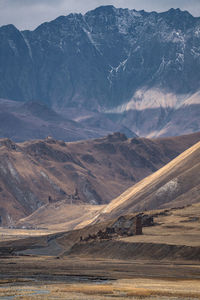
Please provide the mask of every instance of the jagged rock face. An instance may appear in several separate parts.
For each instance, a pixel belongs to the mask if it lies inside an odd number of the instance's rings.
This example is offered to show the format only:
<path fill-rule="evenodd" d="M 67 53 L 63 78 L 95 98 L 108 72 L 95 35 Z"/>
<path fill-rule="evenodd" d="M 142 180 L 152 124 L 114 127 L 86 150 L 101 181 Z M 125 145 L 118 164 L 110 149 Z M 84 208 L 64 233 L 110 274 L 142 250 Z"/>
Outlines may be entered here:
<path fill-rule="evenodd" d="M 186 94 L 195 92 L 199 89 L 200 79 L 198 75 L 200 71 L 200 18 L 195 18 L 187 12 L 172 9 L 164 13 L 147 13 L 143 11 L 139 11 L 124 9 L 116 9 L 112 5 L 98 8 L 83 15 L 79 14 L 71 14 L 66 17 L 62 16 L 51 22 L 43 24 L 33 31 L 19 31 L 12 25 L 0 27 L 0 63 L 1 67 L 0 86 L 0 97 L 17 100 L 37 100 L 42 101 L 53 107 L 58 108 L 73 106 L 100 110 L 115 107 L 130 100 L 138 89 L 143 87 L 150 88 L 155 87 L 169 91 L 176 94 Z"/>

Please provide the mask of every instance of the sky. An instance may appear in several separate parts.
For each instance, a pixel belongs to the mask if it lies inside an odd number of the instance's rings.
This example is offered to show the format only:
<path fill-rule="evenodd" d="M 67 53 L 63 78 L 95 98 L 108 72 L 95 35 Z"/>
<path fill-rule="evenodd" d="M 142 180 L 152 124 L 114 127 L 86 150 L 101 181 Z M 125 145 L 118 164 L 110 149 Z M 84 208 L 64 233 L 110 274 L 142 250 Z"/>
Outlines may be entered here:
<path fill-rule="evenodd" d="M 84 13 L 99 6 L 104 5 L 113 5 L 116 7 L 128 8 L 132 9 L 141 10 L 143 9 L 147 11 L 159 11 L 157 12 L 165 11 L 171 8 L 179 8 L 182 10 L 188 10 L 192 15 L 196 16 L 200 16 L 200 0 L 0 0 L 0 26 L 9 24 L 13 24 L 19 29 L 29 29 L 33 30 L 42 23 L 46 21 L 50 21 L 61 15 L 67 15 L 72 12 L 73 13 Z"/>

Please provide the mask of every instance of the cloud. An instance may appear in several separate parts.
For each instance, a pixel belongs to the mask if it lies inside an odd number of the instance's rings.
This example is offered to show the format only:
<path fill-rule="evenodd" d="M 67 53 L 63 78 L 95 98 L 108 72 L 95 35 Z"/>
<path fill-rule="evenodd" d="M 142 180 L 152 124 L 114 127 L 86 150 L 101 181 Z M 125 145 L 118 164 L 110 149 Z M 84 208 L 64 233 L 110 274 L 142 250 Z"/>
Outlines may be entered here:
<path fill-rule="evenodd" d="M 126 7 L 131 9 L 153 11 L 165 11 L 172 7 L 190 11 L 194 16 L 200 16 L 200 0 L 75 0 L 7 0 L 0 0 L 0 25 L 13 24 L 20 29 L 33 29 L 39 25 L 43 22 L 52 20 L 61 15 L 66 15 L 72 12 L 84 13 L 89 10 L 93 9 L 98 6 L 111 4 L 117 7 Z"/>
<path fill-rule="evenodd" d="M 50 0 L 0 0 L 0 25 L 8 24 L 12 23 L 13 24 L 20 29 L 32 29 L 34 28 L 43 22 L 48 21 L 53 19 L 62 13 L 62 6 L 65 1 L 61 0 L 54 0 L 56 1 Z"/>

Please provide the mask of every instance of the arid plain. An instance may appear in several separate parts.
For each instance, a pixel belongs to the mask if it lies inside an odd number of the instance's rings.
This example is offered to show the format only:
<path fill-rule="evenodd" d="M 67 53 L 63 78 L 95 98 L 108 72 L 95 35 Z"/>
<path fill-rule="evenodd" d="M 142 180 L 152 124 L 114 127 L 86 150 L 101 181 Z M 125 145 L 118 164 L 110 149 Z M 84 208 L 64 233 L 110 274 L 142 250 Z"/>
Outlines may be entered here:
<path fill-rule="evenodd" d="M 195 204 L 184 208 L 153 211 L 157 215 L 154 226 L 144 228 L 141 236 L 123 237 L 105 241 L 82 243 L 78 242 L 78 237 L 91 230 L 93 226 L 69 232 L 63 232 L 59 234 L 51 234 L 47 237 L 44 232 L 35 232 L 35 237 L 28 237 L 28 231 L 10 230 L 10 234 L 16 234 L 18 241 L 13 241 L 14 236 L 1 242 L 0 247 L 6 244 L 10 247 L 16 246 L 15 251 L 17 255 L 0 257 L 1 278 L 0 299 L 127 299 L 200 299 L 200 247 L 199 239 L 200 225 L 199 221 L 200 205 Z M 22 245 L 30 250 L 20 250 Z"/>

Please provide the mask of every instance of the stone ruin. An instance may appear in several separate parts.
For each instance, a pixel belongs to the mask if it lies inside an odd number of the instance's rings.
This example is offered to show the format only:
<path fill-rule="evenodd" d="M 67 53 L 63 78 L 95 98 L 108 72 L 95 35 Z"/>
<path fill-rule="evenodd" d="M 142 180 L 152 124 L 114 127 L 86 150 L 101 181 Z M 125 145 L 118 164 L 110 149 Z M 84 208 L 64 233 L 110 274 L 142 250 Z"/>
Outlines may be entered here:
<path fill-rule="evenodd" d="M 80 198 L 79 193 L 77 188 L 75 188 L 75 190 L 73 194 L 67 195 L 67 197 L 70 201 L 71 199 L 71 205 L 75 199 L 75 201 L 80 200 Z"/>
<path fill-rule="evenodd" d="M 153 216 L 145 215 L 143 213 L 142 218 L 142 226 L 145 227 L 153 226 L 154 224 L 154 217 Z"/>
<path fill-rule="evenodd" d="M 79 193 L 77 188 L 76 187 L 73 194 L 67 194 L 65 198 L 68 198 L 66 199 L 71 200 L 71 205 L 73 202 L 73 200 L 80 200 L 80 198 Z M 60 200 L 58 199 L 54 199 L 50 196 L 48 196 L 48 202 L 49 204 L 58 202 Z"/>
<path fill-rule="evenodd" d="M 74 194 L 71 195 L 72 199 L 75 200 L 80 200 L 79 193 L 77 188 L 75 188 Z"/>
<path fill-rule="evenodd" d="M 105 230 L 100 230 L 95 234 L 90 234 L 86 237 L 84 239 L 81 235 L 80 240 L 80 242 L 87 242 L 91 240 L 98 240 L 111 239 L 115 237 L 124 236 L 128 236 L 141 235 L 143 234 L 142 229 L 143 227 L 152 226 L 154 225 L 154 221 L 152 216 L 145 215 L 141 214 L 138 215 L 130 218 L 123 217 L 125 216 L 120 216 L 110 227 L 106 227 Z"/>

